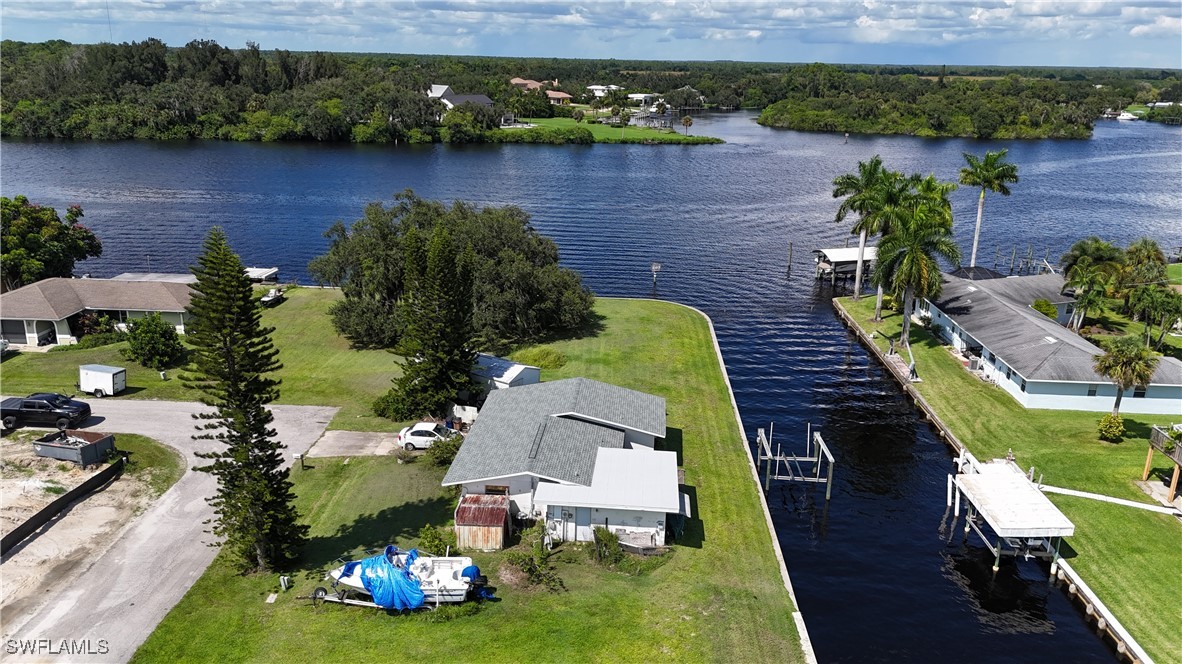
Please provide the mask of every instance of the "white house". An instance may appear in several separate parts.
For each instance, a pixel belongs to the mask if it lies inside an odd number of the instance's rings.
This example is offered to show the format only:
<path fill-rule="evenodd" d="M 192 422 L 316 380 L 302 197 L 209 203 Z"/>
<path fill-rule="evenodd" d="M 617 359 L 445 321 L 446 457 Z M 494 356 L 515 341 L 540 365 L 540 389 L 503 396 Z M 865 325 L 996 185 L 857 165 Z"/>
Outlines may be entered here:
<path fill-rule="evenodd" d="M 84 311 L 107 316 L 117 323 L 143 317 L 156 312 L 183 334 L 186 320 L 185 309 L 190 299 L 190 285 L 173 281 L 49 278 L 0 295 L 0 327 L 4 338 L 11 343 L 33 345 L 74 344 L 77 340 L 76 329 L 79 317 Z"/>
<path fill-rule="evenodd" d="M 591 541 L 593 526 L 602 525 L 634 542 L 664 544 L 669 514 L 685 513 L 678 485 L 676 453 L 652 449 L 666 434 L 665 399 L 581 377 L 492 391 L 443 481 L 444 486 L 461 486 L 463 495 L 508 495 L 513 513 L 545 519 L 550 536 L 560 540 Z"/>
<path fill-rule="evenodd" d="M 972 280 L 944 274 L 942 294 L 933 301 L 925 299 L 919 304 L 918 313 L 930 315 L 941 336 L 968 358 L 969 368 L 980 372 L 982 377 L 1000 386 L 1026 408 L 1104 412 L 1112 409 L 1116 394 L 1114 383 L 1093 371 L 1094 359 L 1104 351 L 1062 325 L 1074 313 L 1074 299 L 1063 295 L 1064 282 L 1061 275 L 1053 274 Z M 1182 362 L 1170 357 L 1161 357 L 1150 385 L 1134 387 L 1125 393 L 1120 410 L 1127 413 L 1182 415 Z M 1058 320 L 1052 320 L 1030 307 L 1036 299 L 1046 299 L 1056 306 Z"/>
<path fill-rule="evenodd" d="M 603 98 L 610 91 L 624 89 L 620 86 L 614 85 L 595 85 L 587 86 L 587 90 L 591 91 L 596 98 Z"/>

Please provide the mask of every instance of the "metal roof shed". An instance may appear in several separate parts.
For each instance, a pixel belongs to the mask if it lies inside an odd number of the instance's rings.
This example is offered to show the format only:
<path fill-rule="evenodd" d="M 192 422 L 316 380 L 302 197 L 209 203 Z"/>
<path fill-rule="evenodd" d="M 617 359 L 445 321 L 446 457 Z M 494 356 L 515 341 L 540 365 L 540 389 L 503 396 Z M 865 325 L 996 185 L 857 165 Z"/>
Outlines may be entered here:
<path fill-rule="evenodd" d="M 457 535 L 457 546 L 462 549 L 472 549 L 484 551 L 500 550 L 504 547 L 506 532 L 509 521 L 509 497 L 504 495 L 486 495 L 470 494 L 462 497 L 455 511 L 455 531 Z"/>

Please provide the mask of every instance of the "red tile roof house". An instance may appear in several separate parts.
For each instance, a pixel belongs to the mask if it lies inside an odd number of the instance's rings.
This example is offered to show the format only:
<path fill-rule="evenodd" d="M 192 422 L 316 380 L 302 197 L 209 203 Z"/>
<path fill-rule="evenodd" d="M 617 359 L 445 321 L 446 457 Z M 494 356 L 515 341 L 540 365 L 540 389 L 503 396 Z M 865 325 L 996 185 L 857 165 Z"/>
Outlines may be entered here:
<path fill-rule="evenodd" d="M 547 90 L 545 93 L 549 102 L 553 105 L 567 105 L 571 103 L 572 95 L 561 91 L 553 90 Z"/>
<path fill-rule="evenodd" d="M 76 343 L 78 319 L 85 311 L 105 315 L 117 322 L 143 317 L 150 313 L 159 313 L 183 334 L 186 319 L 185 308 L 189 303 L 191 290 L 189 284 L 160 281 L 132 281 L 113 279 L 87 279 L 49 278 L 0 295 L 0 330 L 4 339 L 14 344 L 37 346 Z"/>

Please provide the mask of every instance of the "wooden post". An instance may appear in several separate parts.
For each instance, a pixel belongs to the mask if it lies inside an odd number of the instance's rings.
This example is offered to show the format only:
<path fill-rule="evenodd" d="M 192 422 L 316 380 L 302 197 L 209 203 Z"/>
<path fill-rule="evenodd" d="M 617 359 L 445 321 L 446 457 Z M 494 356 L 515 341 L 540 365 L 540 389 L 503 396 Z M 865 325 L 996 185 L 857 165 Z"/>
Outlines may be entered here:
<path fill-rule="evenodd" d="M 1013 274 L 1016 260 L 1016 245 L 1015 245 L 1012 252 L 1011 262 L 1009 274 Z"/>
<path fill-rule="evenodd" d="M 828 466 L 827 478 L 826 485 L 826 501 L 830 500 L 833 481 L 833 462 L 831 461 Z"/>
<path fill-rule="evenodd" d="M 1178 488 L 1180 471 L 1182 471 L 1182 466 L 1175 464 L 1174 470 L 1172 476 L 1169 493 L 1168 494 L 1168 501 L 1172 503 L 1178 495 Z"/>
<path fill-rule="evenodd" d="M 1149 444 L 1148 448 L 1149 447 L 1142 478 L 1142 482 L 1148 480 L 1151 470 L 1154 449 L 1152 444 Z"/>
<path fill-rule="evenodd" d="M 788 251 L 788 262 L 787 269 L 790 274 L 793 262 L 793 243 L 790 241 Z"/>

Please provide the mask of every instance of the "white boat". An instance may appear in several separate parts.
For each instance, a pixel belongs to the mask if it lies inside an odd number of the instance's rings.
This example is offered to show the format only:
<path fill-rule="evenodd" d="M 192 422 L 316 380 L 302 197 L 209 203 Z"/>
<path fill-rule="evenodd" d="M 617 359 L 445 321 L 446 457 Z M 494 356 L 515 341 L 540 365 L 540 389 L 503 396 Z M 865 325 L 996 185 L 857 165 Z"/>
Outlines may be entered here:
<path fill-rule="evenodd" d="M 1117 117 L 1118 120 L 1140 120 L 1139 116 L 1136 115 L 1128 111 L 1122 111 Z"/>
<path fill-rule="evenodd" d="M 406 553 L 391 545 L 382 554 L 359 561 L 350 562 L 328 572 L 336 596 L 329 595 L 327 589 L 317 588 L 312 599 L 381 608 L 417 608 L 421 606 L 464 602 L 473 588 L 483 587 L 487 582 L 469 556 L 446 556 L 442 557 L 419 555 L 416 549 Z M 369 596 L 369 600 L 355 599 L 354 595 Z M 381 599 L 374 599 L 375 590 Z"/>

